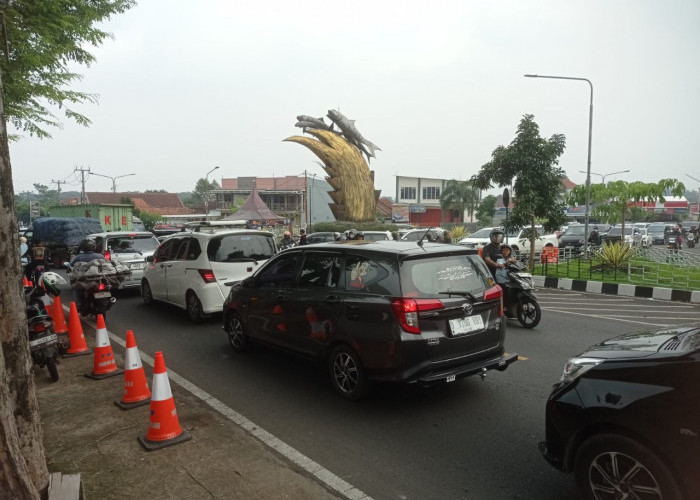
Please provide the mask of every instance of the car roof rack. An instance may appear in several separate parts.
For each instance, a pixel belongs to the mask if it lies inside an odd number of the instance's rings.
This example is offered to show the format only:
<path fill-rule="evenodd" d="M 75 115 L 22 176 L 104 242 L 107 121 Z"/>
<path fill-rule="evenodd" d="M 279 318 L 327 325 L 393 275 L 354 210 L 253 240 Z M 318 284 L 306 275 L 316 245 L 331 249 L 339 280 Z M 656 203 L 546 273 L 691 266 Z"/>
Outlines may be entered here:
<path fill-rule="evenodd" d="M 212 231 L 218 229 L 224 229 L 228 228 L 237 229 L 248 229 L 248 221 L 244 220 L 221 220 L 217 221 L 202 221 L 188 222 L 183 225 L 184 229 L 199 233 L 203 229 L 208 229 Z"/>

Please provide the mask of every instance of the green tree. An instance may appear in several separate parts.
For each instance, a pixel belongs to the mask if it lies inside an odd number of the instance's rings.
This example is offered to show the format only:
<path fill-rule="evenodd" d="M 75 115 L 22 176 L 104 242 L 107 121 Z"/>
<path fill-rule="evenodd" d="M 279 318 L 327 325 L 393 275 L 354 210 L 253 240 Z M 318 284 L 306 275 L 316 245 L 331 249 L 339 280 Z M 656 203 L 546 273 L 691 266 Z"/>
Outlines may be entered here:
<path fill-rule="evenodd" d="M 489 226 L 492 222 L 496 212 L 496 204 L 497 198 L 492 195 L 487 195 L 482 201 L 479 205 L 476 211 L 476 216 L 478 221 L 485 226 Z"/>
<path fill-rule="evenodd" d="M 440 196 L 440 203 L 443 211 L 442 218 L 444 222 L 444 210 L 453 209 L 458 211 L 460 215 L 460 220 L 463 219 L 464 212 L 467 211 L 469 216 L 472 216 L 478 204 L 479 192 L 473 186 L 471 182 L 467 181 L 458 181 L 453 179 L 446 182 L 445 186 Z"/>
<path fill-rule="evenodd" d="M 208 181 L 204 178 L 200 178 L 197 182 L 191 197 L 187 200 L 190 204 L 199 205 L 203 204 L 205 201 L 209 201 L 213 198 L 212 191 L 220 187 L 216 180 Z"/>
<path fill-rule="evenodd" d="M 100 29 L 106 21 L 116 14 L 123 13 L 135 5 L 135 0 L 15 0 L 4 12 L 6 31 L 6 42 L 10 50 L 7 58 L 0 58 L 3 82 L 5 113 L 7 120 L 19 130 L 41 138 L 51 137 L 47 129 L 62 126 L 61 120 L 51 110 L 62 110 L 63 117 L 85 126 L 90 125 L 90 120 L 72 106 L 97 102 L 97 95 L 71 89 L 71 85 L 83 77 L 73 70 L 78 65 L 90 66 L 96 58 L 86 49 L 99 46 L 112 35 Z"/>
<path fill-rule="evenodd" d="M 631 203 L 665 201 L 664 195 L 670 194 L 674 196 L 681 196 L 685 189 L 683 183 L 675 179 L 663 179 L 656 183 L 652 183 L 617 181 L 610 182 L 606 184 L 590 184 L 590 201 L 595 204 L 592 210 L 592 215 L 603 219 L 611 223 L 621 222 L 622 226 L 622 234 L 624 234 L 625 219 L 629 212 Z M 573 205 L 584 205 L 586 201 L 586 194 L 585 185 L 579 185 L 574 188 L 569 195 L 569 203 Z"/>
<path fill-rule="evenodd" d="M 153 231 L 154 226 L 162 220 L 162 214 L 157 213 L 153 212 L 143 211 L 137 208 L 133 208 L 133 214 L 140 219 L 143 223 L 146 231 Z"/>
<path fill-rule="evenodd" d="M 563 154 L 565 147 L 565 135 L 555 134 L 549 139 L 542 138 L 533 115 L 524 115 L 517 129 L 516 138 L 507 146 L 498 146 L 492 153 L 491 161 L 482 166 L 480 171 L 472 179 L 475 186 L 481 189 L 491 189 L 494 184 L 500 187 L 513 186 L 512 193 L 514 206 L 505 225 L 507 229 L 525 226 L 531 226 L 531 234 L 536 234 L 534 227 L 538 218 L 546 231 L 553 231 L 565 223 L 564 203 L 558 198 L 564 173 L 558 165 L 559 157 Z M 530 240 L 530 269 L 534 264 L 534 252 L 535 240 Z"/>

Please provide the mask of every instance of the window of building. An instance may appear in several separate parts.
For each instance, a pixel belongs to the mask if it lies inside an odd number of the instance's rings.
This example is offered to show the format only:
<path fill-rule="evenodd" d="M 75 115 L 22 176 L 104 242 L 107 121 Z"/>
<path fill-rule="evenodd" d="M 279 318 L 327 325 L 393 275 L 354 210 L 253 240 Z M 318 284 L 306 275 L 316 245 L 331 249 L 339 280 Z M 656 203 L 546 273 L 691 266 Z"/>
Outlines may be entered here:
<path fill-rule="evenodd" d="M 410 200 L 416 199 L 416 188 L 414 187 L 404 187 L 400 188 L 400 199 L 412 199 Z"/>
<path fill-rule="evenodd" d="M 440 188 L 438 187 L 424 187 L 422 190 L 422 198 L 425 200 L 431 199 L 432 200 L 439 199 L 440 197 Z"/>

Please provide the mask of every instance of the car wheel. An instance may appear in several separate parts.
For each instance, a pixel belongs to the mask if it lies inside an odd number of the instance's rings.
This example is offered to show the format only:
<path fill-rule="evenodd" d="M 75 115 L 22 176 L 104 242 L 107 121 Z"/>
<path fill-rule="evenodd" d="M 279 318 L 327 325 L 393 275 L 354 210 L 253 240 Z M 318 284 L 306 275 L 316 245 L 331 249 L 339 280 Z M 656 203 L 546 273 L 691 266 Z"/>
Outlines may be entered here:
<path fill-rule="evenodd" d="M 613 434 L 601 434 L 588 439 L 579 448 L 575 458 L 574 469 L 577 485 L 585 500 L 596 500 L 622 498 L 642 498 L 650 500 L 675 499 L 682 498 L 680 487 L 666 465 L 645 446 L 627 437 Z"/>
<path fill-rule="evenodd" d="M 541 319 L 541 309 L 538 303 L 529 297 L 525 297 L 518 303 L 517 314 L 517 318 L 521 325 L 526 328 L 533 328 L 538 325 Z"/>
<path fill-rule="evenodd" d="M 153 302 L 153 295 L 149 283 L 144 279 L 141 284 L 141 293 L 143 301 L 145 305 L 151 305 Z"/>
<path fill-rule="evenodd" d="M 346 345 L 340 345 L 333 350 L 328 363 L 331 382 L 335 391 L 343 397 L 350 400 L 358 400 L 365 396 L 368 390 L 369 384 L 367 380 L 364 368 L 359 357 L 355 351 Z"/>
<path fill-rule="evenodd" d="M 201 321 L 203 317 L 202 305 L 195 293 L 190 291 L 187 295 L 186 301 L 187 313 L 189 318 L 192 322 L 196 323 Z"/>
<path fill-rule="evenodd" d="M 244 331 L 242 320 L 238 314 L 233 313 L 229 315 L 227 322 L 226 329 L 230 346 L 234 351 L 241 352 L 246 350 L 248 341 Z"/>

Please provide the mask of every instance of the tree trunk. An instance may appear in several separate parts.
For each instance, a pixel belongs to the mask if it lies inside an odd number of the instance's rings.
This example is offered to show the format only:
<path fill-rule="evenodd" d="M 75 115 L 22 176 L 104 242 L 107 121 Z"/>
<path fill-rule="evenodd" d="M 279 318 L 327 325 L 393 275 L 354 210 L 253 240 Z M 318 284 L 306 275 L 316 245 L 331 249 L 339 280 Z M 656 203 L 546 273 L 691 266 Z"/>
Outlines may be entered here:
<path fill-rule="evenodd" d="M 48 472 L 45 457 L 29 347 L 24 297 L 18 249 L 19 243 L 5 117 L 0 99 L 0 295 L 3 299 L 0 303 L 0 499 L 26 500 L 39 498 L 48 485 Z"/>
<path fill-rule="evenodd" d="M 536 229 L 535 230 L 536 219 L 534 213 L 531 218 L 530 246 L 529 267 L 530 271 L 534 270 L 534 254 L 535 247 Z"/>

